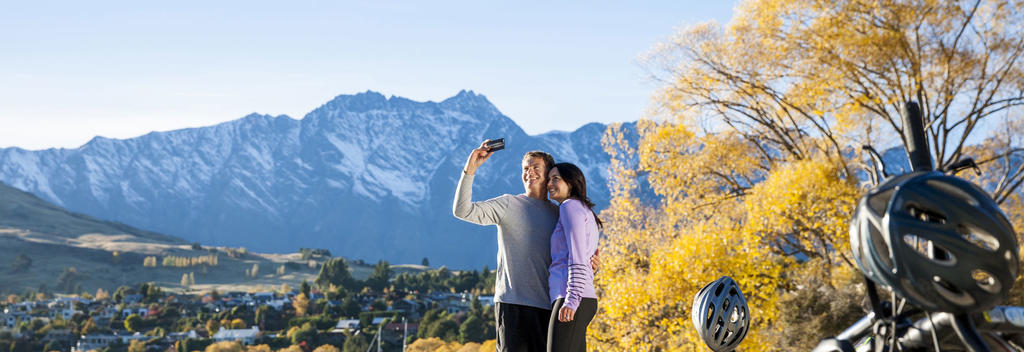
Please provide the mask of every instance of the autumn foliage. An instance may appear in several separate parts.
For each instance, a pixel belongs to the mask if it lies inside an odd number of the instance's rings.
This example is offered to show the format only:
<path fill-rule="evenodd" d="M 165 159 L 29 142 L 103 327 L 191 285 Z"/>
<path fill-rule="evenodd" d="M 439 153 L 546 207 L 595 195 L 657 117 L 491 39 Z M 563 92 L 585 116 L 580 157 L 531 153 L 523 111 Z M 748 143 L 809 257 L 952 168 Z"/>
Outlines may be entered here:
<path fill-rule="evenodd" d="M 653 78 L 663 86 L 655 94 L 649 116 L 636 124 L 637 143 L 629 143 L 631 130 L 613 124 L 603 142 L 612 159 L 612 201 L 600 217 L 607 219 L 602 242 L 603 266 L 596 278 L 601 308 L 590 330 L 590 340 L 597 350 L 704 350 L 689 320 L 692 297 L 704 284 L 726 274 L 742 285 L 752 309 L 753 329 L 739 350 L 749 351 L 807 350 L 860 317 L 864 287 L 849 254 L 848 223 L 860 194 L 868 187 L 867 159 L 860 145 L 872 145 L 881 150 L 905 144 L 901 107 L 908 101 L 920 101 L 933 157 L 938 168 L 950 165 L 967 156 L 976 158 L 984 174 L 960 174 L 981 183 L 1005 209 L 1019 230 L 1024 219 L 1020 186 L 1024 179 L 1024 124 L 1019 106 L 1024 102 L 1024 67 L 1019 60 L 1024 47 L 1024 4 L 1010 1 L 806 0 L 742 1 L 727 26 L 708 23 L 687 26 L 644 58 Z"/>

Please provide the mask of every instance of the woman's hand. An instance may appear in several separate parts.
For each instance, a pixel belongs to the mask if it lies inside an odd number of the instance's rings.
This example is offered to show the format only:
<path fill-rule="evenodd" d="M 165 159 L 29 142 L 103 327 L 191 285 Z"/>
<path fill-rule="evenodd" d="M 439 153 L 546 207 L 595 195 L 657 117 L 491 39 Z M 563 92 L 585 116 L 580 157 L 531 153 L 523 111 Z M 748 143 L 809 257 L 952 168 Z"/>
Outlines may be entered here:
<path fill-rule="evenodd" d="M 574 318 L 575 311 L 573 309 L 566 307 L 563 306 L 559 311 L 558 319 L 562 322 L 569 322 L 573 320 Z"/>
<path fill-rule="evenodd" d="M 592 270 L 592 272 L 595 276 L 599 269 L 601 264 L 600 253 L 599 249 L 598 249 L 594 251 L 596 252 L 595 253 L 590 259 L 590 263 Z"/>

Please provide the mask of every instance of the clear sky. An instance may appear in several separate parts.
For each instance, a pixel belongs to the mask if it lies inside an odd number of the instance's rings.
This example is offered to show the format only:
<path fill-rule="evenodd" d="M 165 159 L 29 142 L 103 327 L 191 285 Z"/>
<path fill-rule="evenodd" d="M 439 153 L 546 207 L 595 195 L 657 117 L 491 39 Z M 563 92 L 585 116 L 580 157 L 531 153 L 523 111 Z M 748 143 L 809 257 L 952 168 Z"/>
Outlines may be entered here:
<path fill-rule="evenodd" d="M 636 57 L 687 24 L 714 20 L 724 24 L 732 16 L 734 1 L 582 2 L 396 1 L 53 1 L 0 2 L 0 147 L 16 146 L 28 149 L 76 148 L 94 137 L 128 138 L 151 132 L 210 125 L 236 119 L 253 112 L 299 118 L 335 96 L 371 90 L 419 101 L 440 101 L 466 88 L 487 96 L 502 112 L 532 134 L 555 130 L 572 130 L 588 122 L 636 121 L 647 105 L 655 84 L 648 81 Z"/>

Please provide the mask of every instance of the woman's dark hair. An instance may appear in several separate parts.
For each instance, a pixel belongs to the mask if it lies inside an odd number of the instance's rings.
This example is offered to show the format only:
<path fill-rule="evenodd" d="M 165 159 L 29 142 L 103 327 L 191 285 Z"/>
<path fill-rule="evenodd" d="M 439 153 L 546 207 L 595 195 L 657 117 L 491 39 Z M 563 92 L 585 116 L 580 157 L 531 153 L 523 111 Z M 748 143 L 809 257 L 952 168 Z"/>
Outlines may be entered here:
<path fill-rule="evenodd" d="M 587 197 L 585 177 L 583 173 L 578 167 L 571 163 L 563 163 L 554 163 L 554 168 L 558 170 L 561 178 L 568 184 L 570 189 L 568 198 L 579 200 L 587 206 L 594 214 L 595 220 L 599 228 L 603 228 L 603 223 L 596 214 L 593 209 L 594 205 L 591 200 Z"/>

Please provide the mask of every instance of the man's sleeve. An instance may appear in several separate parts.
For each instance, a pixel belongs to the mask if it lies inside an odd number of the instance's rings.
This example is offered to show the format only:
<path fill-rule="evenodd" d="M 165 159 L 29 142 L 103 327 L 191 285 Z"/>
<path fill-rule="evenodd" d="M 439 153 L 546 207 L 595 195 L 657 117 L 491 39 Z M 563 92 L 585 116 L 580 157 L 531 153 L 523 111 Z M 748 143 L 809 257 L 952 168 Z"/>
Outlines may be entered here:
<path fill-rule="evenodd" d="M 472 192 L 472 187 L 474 176 L 463 173 L 457 188 L 453 205 L 453 213 L 456 218 L 469 222 L 481 225 L 494 225 L 500 222 L 507 209 L 509 204 L 509 200 L 507 196 L 501 196 L 484 201 L 476 202 L 471 202 Z"/>

